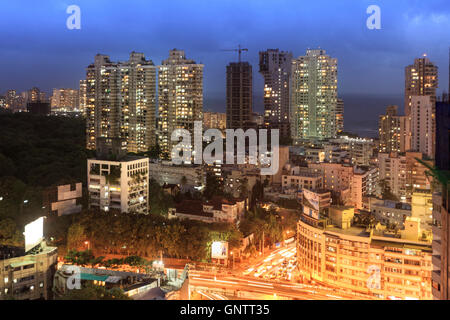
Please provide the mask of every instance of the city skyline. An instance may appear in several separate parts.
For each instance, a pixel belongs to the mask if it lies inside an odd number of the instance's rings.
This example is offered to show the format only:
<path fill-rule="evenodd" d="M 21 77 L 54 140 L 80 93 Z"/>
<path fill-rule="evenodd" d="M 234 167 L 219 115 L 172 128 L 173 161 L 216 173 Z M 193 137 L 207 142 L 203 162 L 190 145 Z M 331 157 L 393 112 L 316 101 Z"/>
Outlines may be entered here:
<path fill-rule="evenodd" d="M 271 303 L 260 305 L 259 300 L 449 300 L 450 201 L 450 6 L 447 0 L 378 0 L 314 0 L 231 0 L 208 2 L 201 0 L 80 1 L 70 4 L 55 0 L 34 4 L 22 0 L 2 6 L 0 54 L 3 63 L 0 83 L 0 300 L 230 300 L 224 308 L 204 307 L 197 303 L 168 308 L 178 315 L 277 315 Z M 249 299 L 256 304 L 240 304 Z"/>
<path fill-rule="evenodd" d="M 158 65 L 163 61 L 168 50 L 175 48 L 183 50 L 194 60 L 205 65 L 205 107 L 214 111 L 225 110 L 225 67 L 229 62 L 237 61 L 237 54 L 221 50 L 234 48 L 239 44 L 249 48 L 249 52 L 243 54 L 243 61 L 248 61 L 254 66 L 258 66 L 258 52 L 272 48 L 293 52 L 294 59 L 302 55 L 306 49 L 320 47 L 339 60 L 339 94 L 376 94 L 380 96 L 402 95 L 404 67 L 425 52 L 440 69 L 440 85 L 438 95 L 447 90 L 447 74 L 448 46 L 435 40 L 449 35 L 450 13 L 440 0 L 425 4 L 399 1 L 394 4 L 381 0 L 382 30 L 370 30 L 364 25 L 368 16 L 365 12 L 367 4 L 363 2 L 349 6 L 347 2 L 337 4 L 330 1 L 319 1 L 315 4 L 288 1 L 284 1 L 282 6 L 275 6 L 266 2 L 260 2 L 219 4 L 211 8 L 200 2 L 185 4 L 176 1 L 166 4 L 152 2 L 151 8 L 146 4 L 131 4 L 128 9 L 101 6 L 102 1 L 92 4 L 80 0 L 81 30 L 68 30 L 65 25 L 67 16 L 64 5 L 51 3 L 27 6 L 26 10 L 14 10 L 20 4 L 8 4 L 3 7 L 6 17 L 0 24 L 1 30 L 10 30 L 21 20 L 20 31 L 9 38 L 5 32 L 3 58 L 9 62 L 5 70 L 10 76 L 0 80 L 0 92 L 15 87 L 19 92 L 36 85 L 47 92 L 60 87 L 76 88 L 93 56 L 98 53 L 109 55 L 120 61 L 126 60 L 130 51 L 142 52 Z M 254 70 L 254 95 L 263 91 L 263 77 Z M 156 18 L 147 22 L 143 16 L 150 8 L 157 18 L 166 12 L 172 12 L 169 19 Z M 131 22 L 131 14 L 143 24 L 137 31 Z M 180 22 L 183 12 L 194 18 L 188 24 Z M 254 110 L 259 112 L 263 110 L 262 98 L 255 102 Z M 123 18 L 118 26 L 105 16 Z M 337 25 L 332 29 L 323 22 L 334 19 Z M 43 79 L 40 75 L 44 70 L 50 76 Z M 45 32 L 46 37 L 39 37 L 36 32 Z M 18 51 L 27 43 L 27 50 Z M 295 9 L 293 15 L 287 8 Z M 198 22 L 202 16 L 204 22 Z M 345 6 L 347 13 L 342 13 Z"/>

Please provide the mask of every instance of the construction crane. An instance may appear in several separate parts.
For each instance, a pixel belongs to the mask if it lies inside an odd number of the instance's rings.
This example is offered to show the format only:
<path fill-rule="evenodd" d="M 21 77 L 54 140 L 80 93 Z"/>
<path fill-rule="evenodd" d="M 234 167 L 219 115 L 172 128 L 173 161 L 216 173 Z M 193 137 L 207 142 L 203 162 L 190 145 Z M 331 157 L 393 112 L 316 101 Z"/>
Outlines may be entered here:
<path fill-rule="evenodd" d="M 241 61 L 241 53 L 245 51 L 248 52 L 248 49 L 246 48 L 241 48 L 241 45 L 238 45 L 238 49 L 225 49 L 221 51 L 231 51 L 238 52 L 238 60 L 240 64 Z"/>

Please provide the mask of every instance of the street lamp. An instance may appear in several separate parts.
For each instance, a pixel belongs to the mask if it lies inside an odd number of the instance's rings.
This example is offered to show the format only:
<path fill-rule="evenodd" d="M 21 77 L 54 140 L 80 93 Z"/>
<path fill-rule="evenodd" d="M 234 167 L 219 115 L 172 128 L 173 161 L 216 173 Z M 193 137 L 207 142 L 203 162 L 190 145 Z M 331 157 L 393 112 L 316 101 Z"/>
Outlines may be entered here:
<path fill-rule="evenodd" d="M 90 242 L 89 241 L 85 241 L 84 243 L 87 247 L 87 250 L 90 250 Z"/>
<path fill-rule="evenodd" d="M 232 251 L 230 252 L 232 259 L 232 269 L 234 269 L 234 256 Z"/>

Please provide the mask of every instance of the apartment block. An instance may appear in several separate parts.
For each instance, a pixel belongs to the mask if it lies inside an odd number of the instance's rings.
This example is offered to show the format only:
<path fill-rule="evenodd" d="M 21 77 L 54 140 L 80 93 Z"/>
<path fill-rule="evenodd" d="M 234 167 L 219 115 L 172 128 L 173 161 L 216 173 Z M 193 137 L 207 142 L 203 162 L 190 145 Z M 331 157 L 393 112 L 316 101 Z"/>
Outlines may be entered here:
<path fill-rule="evenodd" d="M 269 49 L 259 53 L 259 71 L 264 79 L 264 122 L 267 128 L 280 129 L 280 137 L 290 137 L 290 131 L 289 127 L 290 119 L 290 81 L 292 58 L 292 53 L 283 51 L 279 51 L 279 49 Z"/>
<path fill-rule="evenodd" d="M 146 60 L 143 53 L 132 52 L 128 62 L 112 62 L 108 56 L 97 54 L 93 63 L 87 67 L 86 76 L 86 101 L 85 110 L 87 125 L 87 149 L 96 149 L 97 138 L 122 138 L 126 140 L 128 151 L 136 153 L 148 151 L 156 142 L 155 134 L 156 130 L 156 68 L 151 60 Z"/>
<path fill-rule="evenodd" d="M 314 138 L 321 139 L 335 137 L 337 132 L 336 118 L 337 98 L 337 59 L 329 57 L 324 50 L 320 49 L 310 50 L 308 49 L 305 56 L 301 56 L 292 60 L 291 85 L 291 135 L 295 144 L 300 144 L 302 140 Z"/>
<path fill-rule="evenodd" d="M 203 71 L 204 65 L 198 64 L 193 60 L 187 59 L 184 50 L 173 49 L 169 51 L 169 56 L 158 68 L 158 102 L 159 118 L 158 122 L 159 138 L 159 142 L 162 152 L 165 157 L 170 158 L 173 144 L 171 140 L 171 135 L 175 129 L 185 129 L 190 131 L 192 137 L 194 130 L 194 121 L 203 121 Z"/>

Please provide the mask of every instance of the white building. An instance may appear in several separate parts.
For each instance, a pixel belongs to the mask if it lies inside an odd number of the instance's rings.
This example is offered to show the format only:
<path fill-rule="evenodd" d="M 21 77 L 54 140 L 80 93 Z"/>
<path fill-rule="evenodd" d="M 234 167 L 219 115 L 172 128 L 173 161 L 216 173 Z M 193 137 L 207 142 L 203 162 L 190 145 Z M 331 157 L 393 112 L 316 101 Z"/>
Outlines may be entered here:
<path fill-rule="evenodd" d="M 283 190 L 291 189 L 300 190 L 298 189 L 318 190 L 323 188 L 323 176 L 322 172 L 317 172 L 317 170 L 301 167 L 295 167 L 291 168 L 288 168 L 287 172 L 282 176 L 282 186 Z"/>
<path fill-rule="evenodd" d="M 236 223 L 241 219 L 245 211 L 245 199 L 238 199 L 230 200 L 219 197 L 215 197 L 212 199 L 205 202 L 198 200 L 185 200 L 174 208 L 170 208 L 168 215 L 169 219 L 177 218 L 182 219 L 196 220 L 209 223 L 217 222 Z"/>
<path fill-rule="evenodd" d="M 431 96 L 412 96 L 411 101 L 411 149 L 422 153 L 426 155 L 430 158 L 434 158 L 434 149 L 433 145 L 434 129 L 434 104 Z"/>
<path fill-rule="evenodd" d="M 301 56 L 292 60 L 291 87 L 291 134 L 295 143 L 299 143 L 305 139 L 316 138 L 321 139 L 335 137 L 337 130 L 336 119 L 337 97 L 337 59 L 329 57 L 324 50 L 320 49 L 312 50 L 308 49 L 305 56 Z"/>
<path fill-rule="evenodd" d="M 149 158 L 126 156 L 119 161 L 88 159 L 87 165 L 88 177 L 89 203 L 89 207 L 96 207 L 103 211 L 116 210 L 123 212 L 141 213 L 148 214 L 148 187 L 149 177 L 148 170 Z"/>
<path fill-rule="evenodd" d="M 125 138 L 129 152 L 145 152 L 156 143 L 155 133 L 156 129 L 156 67 L 151 60 L 146 60 L 143 53 L 132 52 L 128 62 L 111 62 L 109 56 L 97 54 L 94 63 L 88 66 L 86 76 L 86 87 L 81 89 L 86 91 L 86 100 L 85 111 L 87 123 L 87 149 L 96 149 L 96 139 L 100 137 L 111 138 Z"/>
<path fill-rule="evenodd" d="M 349 154 L 352 164 L 357 165 L 369 165 L 371 159 L 373 155 L 373 150 L 375 146 L 373 139 L 361 138 L 353 138 L 345 136 L 340 137 L 335 139 L 330 139 L 329 143 L 339 147 L 340 149 L 347 150 Z"/>
<path fill-rule="evenodd" d="M 368 196 L 375 195 L 378 182 L 378 168 L 364 167 L 355 167 L 352 180 L 351 193 L 351 198 L 352 204 L 355 208 L 360 209 L 364 209 L 364 197 Z"/>
<path fill-rule="evenodd" d="M 179 185 L 181 191 L 187 191 L 202 190 L 205 184 L 205 177 L 202 166 L 196 165 L 175 165 L 169 161 L 149 162 L 149 178 L 153 179 L 161 185 L 168 184 L 174 184 Z"/>
<path fill-rule="evenodd" d="M 175 129 L 182 128 L 189 130 L 193 136 L 194 121 L 202 121 L 203 117 L 203 65 L 186 58 L 185 51 L 174 49 L 170 51 L 168 59 L 164 60 L 158 68 L 158 97 L 159 119 L 158 130 L 159 128 L 159 141 L 163 154 L 170 156 L 172 149 L 172 143 L 170 139 L 172 133 Z"/>
<path fill-rule="evenodd" d="M 379 173 L 379 179 L 384 180 L 391 193 L 395 195 L 401 202 L 406 202 L 407 167 L 407 161 L 405 155 L 400 155 L 396 153 L 386 154 L 388 153 L 378 153 Z"/>

